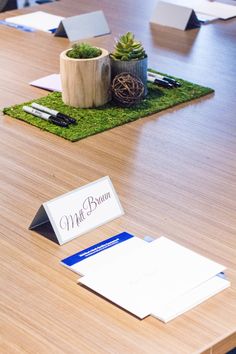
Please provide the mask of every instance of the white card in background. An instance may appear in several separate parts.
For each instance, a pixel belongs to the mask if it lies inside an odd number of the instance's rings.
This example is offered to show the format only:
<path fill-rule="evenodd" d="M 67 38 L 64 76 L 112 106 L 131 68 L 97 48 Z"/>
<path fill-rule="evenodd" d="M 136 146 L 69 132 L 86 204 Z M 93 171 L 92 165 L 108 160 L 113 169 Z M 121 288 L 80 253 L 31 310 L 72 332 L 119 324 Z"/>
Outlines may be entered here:
<path fill-rule="evenodd" d="M 109 34 L 110 30 L 108 24 L 104 15 L 103 11 L 97 11 L 74 16 L 63 19 L 55 32 L 55 36 L 67 37 L 71 42 L 98 36 Z"/>
<path fill-rule="evenodd" d="M 157 313 L 180 296 L 196 287 L 223 271 L 225 267 L 181 246 L 163 236 L 158 239 L 146 245 L 150 247 L 136 249 L 127 257 L 123 257 L 121 262 L 116 262 L 114 257 L 114 264 L 109 264 L 109 267 L 100 267 L 92 273 L 81 278 L 79 282 L 95 291 L 140 318 L 143 318 L 153 313 L 153 309 Z"/>
<path fill-rule="evenodd" d="M 29 27 L 47 32 L 51 32 L 55 30 L 59 25 L 60 23 L 64 18 L 65 17 L 58 16 L 41 11 L 37 11 L 35 12 L 34 12 L 22 15 L 6 18 L 6 22 L 14 23 L 20 25 Z"/>
<path fill-rule="evenodd" d="M 43 224 L 50 222 L 59 244 L 63 244 L 68 241 L 110 221 L 124 214 L 124 212 L 110 178 L 107 176 L 98 180 L 42 204 L 38 211 L 29 228 L 32 229 L 36 229 Z"/>
<path fill-rule="evenodd" d="M 33 81 L 29 83 L 30 85 L 41 88 L 46 90 L 53 91 L 61 92 L 62 90 L 61 83 L 60 74 L 53 74 L 49 75 Z"/>
<path fill-rule="evenodd" d="M 150 20 L 151 23 L 170 27 L 182 30 L 192 29 L 193 28 L 200 27 L 200 22 L 199 22 L 193 9 L 188 7 L 186 7 L 166 1 L 158 1 L 156 7 L 153 12 L 152 16 Z"/>

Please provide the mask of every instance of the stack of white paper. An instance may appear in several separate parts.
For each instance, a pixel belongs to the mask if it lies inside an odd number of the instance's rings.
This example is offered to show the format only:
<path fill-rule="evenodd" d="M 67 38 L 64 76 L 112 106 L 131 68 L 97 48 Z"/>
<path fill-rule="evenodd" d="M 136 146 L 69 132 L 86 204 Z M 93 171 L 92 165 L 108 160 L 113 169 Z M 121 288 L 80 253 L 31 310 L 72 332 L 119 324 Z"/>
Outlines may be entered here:
<path fill-rule="evenodd" d="M 103 243 L 94 246 L 62 261 L 63 264 L 84 275 L 79 282 L 140 318 L 151 315 L 167 322 L 184 312 L 192 308 L 230 285 L 228 281 L 217 276 L 225 267 L 194 252 L 164 237 L 159 238 L 151 243 L 146 242 L 126 233 L 123 233 L 105 241 L 106 244 L 112 243 L 114 239 L 118 238 L 117 243 L 110 247 L 105 247 L 105 251 L 102 250 Z M 125 237 L 120 245 L 118 241 Z"/>

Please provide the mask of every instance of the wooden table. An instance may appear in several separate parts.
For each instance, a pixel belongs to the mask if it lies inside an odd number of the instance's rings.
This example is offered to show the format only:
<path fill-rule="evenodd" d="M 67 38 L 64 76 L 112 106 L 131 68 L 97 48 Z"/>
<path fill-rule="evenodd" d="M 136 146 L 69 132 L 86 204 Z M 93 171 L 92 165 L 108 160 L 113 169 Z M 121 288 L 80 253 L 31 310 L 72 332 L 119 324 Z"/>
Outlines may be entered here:
<path fill-rule="evenodd" d="M 0 121 L 0 150 L 1 202 L 0 206 L 1 262 L 1 353 L 113 353 L 158 354 L 223 353 L 235 346 L 236 312 L 236 97 L 236 19 L 215 22 L 195 30 L 182 31 L 148 24 L 156 1 L 130 0 L 111 1 L 107 0 L 62 0 L 53 4 L 41 6 L 40 9 L 57 15 L 68 16 L 103 9 L 112 31 L 111 35 L 90 39 L 90 43 L 112 50 L 114 38 L 127 31 L 133 31 L 142 42 L 149 55 L 149 66 L 159 70 L 215 89 L 215 94 L 85 139 L 74 144 L 20 121 L 2 115 Z M 77 284 L 77 275 L 60 265 L 60 260 L 82 249 L 125 230 L 140 237 L 165 235 L 185 246 L 224 264 L 227 268 L 227 276 L 233 285 L 228 289 L 167 324 L 150 317 L 141 321 L 109 302 Z M 125 211 L 125 215 L 64 245 L 59 246 L 27 228 L 40 205 L 44 202 L 106 175 L 110 175 Z M 0 108 L 48 95 L 46 91 L 30 86 L 29 82 L 46 75 L 59 72 L 59 53 L 70 46 L 70 41 L 41 32 L 28 33 L 0 25 Z M 1 14 L 1 18 L 34 11 L 35 7 Z"/>

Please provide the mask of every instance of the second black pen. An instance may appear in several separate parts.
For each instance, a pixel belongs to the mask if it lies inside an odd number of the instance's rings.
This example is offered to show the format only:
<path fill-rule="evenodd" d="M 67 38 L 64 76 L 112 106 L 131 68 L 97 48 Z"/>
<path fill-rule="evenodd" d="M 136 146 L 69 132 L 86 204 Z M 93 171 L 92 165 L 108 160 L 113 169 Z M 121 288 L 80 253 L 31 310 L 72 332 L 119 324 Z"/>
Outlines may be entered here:
<path fill-rule="evenodd" d="M 59 118 L 63 120 L 68 124 L 76 124 L 76 119 L 75 119 L 64 114 L 59 112 L 59 111 L 54 110 L 36 103 L 32 103 L 31 106 L 36 109 L 41 110 L 39 111 L 45 112 L 51 115 Z"/>

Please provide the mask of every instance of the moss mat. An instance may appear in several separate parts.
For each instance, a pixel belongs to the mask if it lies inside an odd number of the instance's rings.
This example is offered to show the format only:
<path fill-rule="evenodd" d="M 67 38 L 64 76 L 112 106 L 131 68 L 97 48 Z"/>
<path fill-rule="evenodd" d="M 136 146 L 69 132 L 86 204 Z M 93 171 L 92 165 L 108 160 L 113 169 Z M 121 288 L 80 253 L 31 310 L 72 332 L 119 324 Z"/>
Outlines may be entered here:
<path fill-rule="evenodd" d="M 124 108 L 118 107 L 112 102 L 98 108 L 88 109 L 73 108 L 64 104 L 61 98 L 61 93 L 57 92 L 51 93 L 44 97 L 15 106 L 4 108 L 3 112 L 12 117 L 22 120 L 47 131 L 62 137 L 71 141 L 77 141 L 81 139 L 138 119 L 161 111 L 174 106 L 200 97 L 214 92 L 213 89 L 201 86 L 176 78 L 182 84 L 180 88 L 169 89 L 161 88 L 148 82 L 148 94 L 144 100 L 136 106 L 129 108 Z M 22 105 L 30 105 L 33 101 L 61 112 L 77 119 L 77 125 L 71 125 L 67 128 L 62 128 L 51 123 L 26 113 L 22 109 Z"/>

